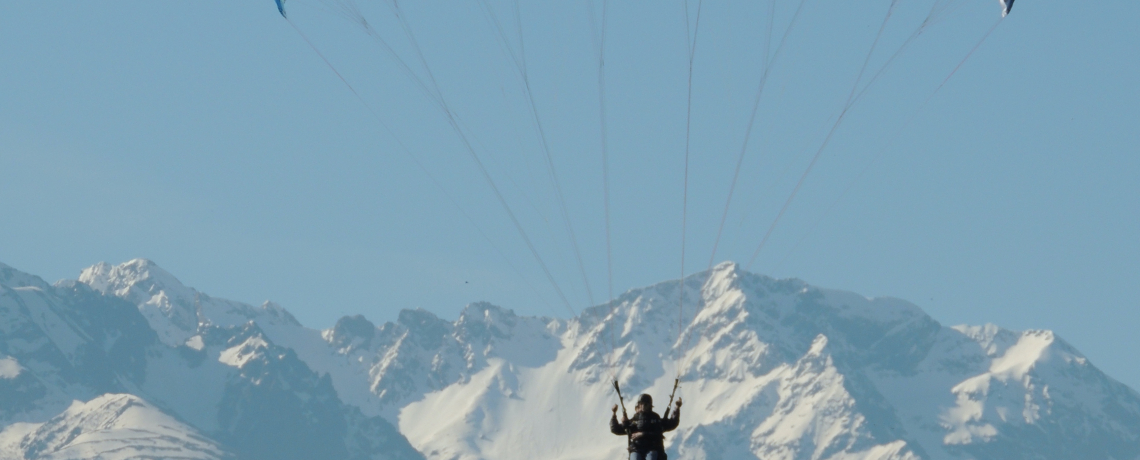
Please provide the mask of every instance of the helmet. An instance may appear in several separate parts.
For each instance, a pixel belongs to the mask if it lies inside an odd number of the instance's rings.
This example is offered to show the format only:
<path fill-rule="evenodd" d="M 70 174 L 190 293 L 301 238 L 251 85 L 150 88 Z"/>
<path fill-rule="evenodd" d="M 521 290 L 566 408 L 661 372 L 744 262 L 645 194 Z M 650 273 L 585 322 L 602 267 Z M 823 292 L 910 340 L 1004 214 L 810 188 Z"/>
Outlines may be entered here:
<path fill-rule="evenodd" d="M 648 394 L 641 394 L 638 399 L 637 402 L 639 404 L 644 404 L 650 406 L 652 406 L 652 397 Z"/>

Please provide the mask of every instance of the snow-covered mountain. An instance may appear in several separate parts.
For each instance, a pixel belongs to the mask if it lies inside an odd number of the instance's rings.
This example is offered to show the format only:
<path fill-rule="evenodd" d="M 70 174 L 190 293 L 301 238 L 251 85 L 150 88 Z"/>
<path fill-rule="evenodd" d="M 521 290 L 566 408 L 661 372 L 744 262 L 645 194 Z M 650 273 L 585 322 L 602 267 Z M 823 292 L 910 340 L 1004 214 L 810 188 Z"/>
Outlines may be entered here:
<path fill-rule="evenodd" d="M 686 278 L 632 291 L 570 319 L 523 317 L 485 302 L 468 305 L 454 322 L 421 310 L 403 310 L 395 321 L 377 325 L 360 316 L 344 317 L 328 330 L 306 329 L 281 307 L 267 302 L 259 307 L 200 294 L 149 261 L 138 259 L 119 265 L 98 264 L 83 271 L 78 280 L 50 284 L 0 263 L 0 458 L 27 459 L 101 458 L 288 459 L 568 459 L 624 458 L 625 439 L 608 434 L 609 407 L 618 401 L 610 383 L 616 377 L 627 396 L 650 392 L 662 410 L 676 378 L 685 402 L 680 428 L 666 438 L 672 459 L 1140 459 L 1140 395 L 1097 370 L 1075 349 L 1049 331 L 1012 332 L 992 325 L 945 327 L 906 301 L 817 288 L 798 280 L 779 280 L 748 273 L 729 263 Z M 685 322 L 678 324 L 678 300 L 684 298 Z"/>

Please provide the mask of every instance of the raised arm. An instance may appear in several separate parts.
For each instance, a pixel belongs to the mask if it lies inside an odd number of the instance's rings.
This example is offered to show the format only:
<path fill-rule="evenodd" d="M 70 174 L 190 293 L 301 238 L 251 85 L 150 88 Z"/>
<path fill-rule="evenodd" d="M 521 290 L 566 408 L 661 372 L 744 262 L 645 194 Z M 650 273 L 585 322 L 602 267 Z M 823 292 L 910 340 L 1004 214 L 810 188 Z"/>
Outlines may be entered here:
<path fill-rule="evenodd" d="M 610 429 L 612 434 L 619 435 L 626 435 L 627 431 L 624 423 L 619 423 L 616 417 L 616 414 L 618 406 L 614 405 L 612 410 L 613 414 L 610 421 Z"/>
<path fill-rule="evenodd" d="M 662 428 L 664 432 L 672 431 L 678 427 L 680 419 L 680 414 L 682 403 L 682 401 L 679 397 L 676 402 L 676 407 L 668 417 L 662 420 Z"/>

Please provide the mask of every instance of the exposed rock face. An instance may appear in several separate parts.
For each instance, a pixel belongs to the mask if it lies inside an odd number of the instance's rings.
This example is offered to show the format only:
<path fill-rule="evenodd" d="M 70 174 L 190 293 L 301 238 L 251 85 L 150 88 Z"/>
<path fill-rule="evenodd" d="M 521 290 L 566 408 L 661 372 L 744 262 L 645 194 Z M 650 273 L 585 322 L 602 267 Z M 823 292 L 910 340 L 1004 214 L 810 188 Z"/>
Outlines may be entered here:
<path fill-rule="evenodd" d="M 341 353 L 347 354 L 359 349 L 371 349 L 372 340 L 376 335 L 376 326 L 361 315 L 342 317 L 333 328 L 323 333 L 324 338 Z"/>

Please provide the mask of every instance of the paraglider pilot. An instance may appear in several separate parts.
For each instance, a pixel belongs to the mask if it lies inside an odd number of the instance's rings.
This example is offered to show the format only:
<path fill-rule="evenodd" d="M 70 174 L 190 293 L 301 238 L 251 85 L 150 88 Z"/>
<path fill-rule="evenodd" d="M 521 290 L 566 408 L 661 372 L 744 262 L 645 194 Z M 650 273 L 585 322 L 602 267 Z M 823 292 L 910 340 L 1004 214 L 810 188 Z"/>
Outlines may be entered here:
<path fill-rule="evenodd" d="M 676 429 L 679 423 L 680 411 L 682 402 L 679 397 L 676 402 L 676 408 L 671 414 L 666 410 L 666 418 L 662 418 L 652 410 L 652 396 L 643 393 L 638 399 L 636 407 L 636 412 L 632 418 L 627 418 L 623 411 L 623 416 L 620 424 L 616 415 L 618 406 L 614 405 L 610 425 L 611 432 L 616 435 L 628 435 L 628 448 L 631 460 L 666 460 L 666 455 L 664 451 L 664 433 Z"/>

